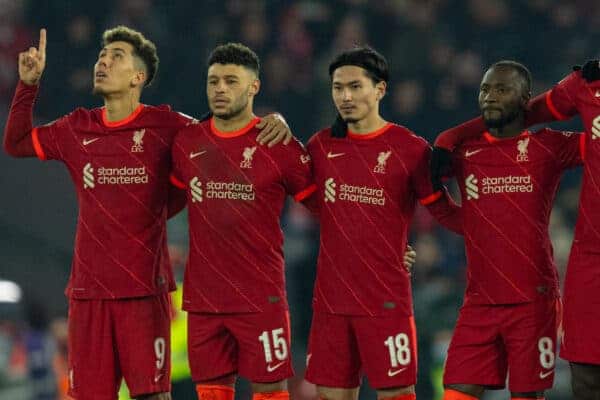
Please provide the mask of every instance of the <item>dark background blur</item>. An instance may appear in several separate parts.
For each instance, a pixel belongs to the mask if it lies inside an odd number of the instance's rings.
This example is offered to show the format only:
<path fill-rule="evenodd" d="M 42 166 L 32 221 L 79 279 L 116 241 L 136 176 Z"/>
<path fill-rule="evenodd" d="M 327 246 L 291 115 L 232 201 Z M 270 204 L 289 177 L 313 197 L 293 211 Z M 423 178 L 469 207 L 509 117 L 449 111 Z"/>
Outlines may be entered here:
<path fill-rule="evenodd" d="M 391 66 L 391 80 L 381 110 L 385 118 L 404 125 L 431 141 L 439 131 L 477 115 L 478 84 L 486 67 L 501 58 L 522 61 L 533 72 L 535 94 L 545 90 L 569 72 L 572 65 L 600 55 L 600 2 L 592 0 L 393 0 L 381 1 L 351 0 L 327 1 L 228 0 L 210 1 L 107 0 L 103 2 L 0 0 L 0 120 L 4 123 L 17 79 L 17 53 L 37 44 L 39 27 L 48 28 L 47 64 L 34 114 L 36 124 L 47 123 L 79 106 L 96 107 L 102 102 L 91 95 L 92 70 L 103 30 L 121 23 L 139 30 L 156 43 L 161 61 L 157 81 L 143 93 L 142 101 L 152 104 L 168 103 L 180 111 L 197 117 L 205 112 L 205 60 L 213 46 L 230 41 L 239 41 L 253 48 L 262 59 L 262 87 L 254 108 L 258 115 L 275 110 L 283 114 L 298 137 L 304 142 L 317 130 L 330 123 L 334 115 L 326 67 L 333 55 L 356 44 L 370 44 L 386 56 Z M 10 159 L 3 152 L 0 156 L 0 278 L 16 282 L 21 289 L 20 301 L 8 301 L 0 294 L 0 399 L 57 399 L 55 380 L 61 375 L 56 355 L 63 352 L 66 300 L 62 292 L 68 278 L 77 210 L 74 192 L 67 172 L 60 163 Z M 419 400 L 439 397 L 442 362 L 462 298 L 465 261 L 461 238 L 442 230 L 420 207 L 412 226 L 412 242 L 418 254 L 414 275 L 415 312 L 419 331 Z M 291 383 L 293 397 L 310 398 L 315 388 L 299 381 L 302 377 L 317 249 L 318 228 L 301 206 L 290 205 L 283 219 L 296 368 L 299 377 Z M 565 175 L 552 217 L 551 234 L 562 279 L 572 236 L 578 197 L 579 171 Z M 184 255 L 187 243 L 185 214 L 169 222 L 170 238 L 174 251 Z M 554 390 L 548 394 L 547 399 L 567 399 L 568 379 L 565 363 L 559 363 Z M 34 373 L 35 365 L 48 369 L 42 378 Z M 579 120 L 558 127 L 581 129 Z M 248 398 L 247 386 L 240 386 L 239 397 Z M 195 398 L 193 391 L 174 399 Z M 505 394 L 492 394 L 485 398 L 508 398 Z M 362 396 L 374 398 L 373 392 L 364 391 Z"/>

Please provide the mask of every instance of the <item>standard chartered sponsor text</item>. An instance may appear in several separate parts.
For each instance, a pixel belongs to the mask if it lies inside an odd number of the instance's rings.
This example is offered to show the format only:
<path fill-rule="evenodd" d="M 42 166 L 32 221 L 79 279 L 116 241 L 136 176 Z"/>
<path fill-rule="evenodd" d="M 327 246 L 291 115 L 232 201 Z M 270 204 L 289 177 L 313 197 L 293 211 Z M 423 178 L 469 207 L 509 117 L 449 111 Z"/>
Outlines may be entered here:
<path fill-rule="evenodd" d="M 510 176 L 496 177 L 486 177 L 481 180 L 482 192 L 484 194 L 516 193 L 529 193 L 533 192 L 533 184 L 529 175 L 522 176 L 508 175 Z"/>
<path fill-rule="evenodd" d="M 366 186 L 357 186 L 345 184 L 341 184 L 339 188 L 339 192 L 338 196 L 339 200 L 355 202 L 385 206 L 385 199 L 384 190 L 381 188 L 374 188 Z"/>
<path fill-rule="evenodd" d="M 253 184 L 248 184 L 233 182 L 222 182 L 208 181 L 206 184 L 205 197 L 209 199 L 217 199 L 240 200 L 251 201 L 255 200 L 255 194 Z"/>
<path fill-rule="evenodd" d="M 148 183 L 148 175 L 145 167 L 140 167 L 136 168 L 123 166 L 125 167 L 110 168 L 102 167 L 97 168 L 97 173 L 96 184 L 143 184 Z"/>

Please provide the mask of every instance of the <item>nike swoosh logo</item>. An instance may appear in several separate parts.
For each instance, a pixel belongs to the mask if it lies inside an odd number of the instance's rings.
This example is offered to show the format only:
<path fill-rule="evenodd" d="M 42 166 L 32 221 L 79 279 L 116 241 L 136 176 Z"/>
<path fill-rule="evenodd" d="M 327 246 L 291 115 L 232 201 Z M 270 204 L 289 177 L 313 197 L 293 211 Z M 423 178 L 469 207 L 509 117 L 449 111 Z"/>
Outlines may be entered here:
<path fill-rule="evenodd" d="M 408 368 L 402 368 L 395 371 L 389 370 L 388 371 L 388 376 L 391 377 L 395 376 L 407 369 Z"/>
<path fill-rule="evenodd" d="M 100 139 L 101 138 L 94 138 L 92 139 L 84 139 L 83 141 L 83 145 L 86 146 Z"/>
<path fill-rule="evenodd" d="M 281 362 L 272 366 L 271 365 L 267 365 L 267 370 L 268 372 L 272 372 L 274 371 L 286 363 L 285 361 L 283 362 Z"/>
<path fill-rule="evenodd" d="M 552 371 L 542 372 L 541 371 L 539 375 L 540 379 L 544 379 L 551 375 L 554 371 L 552 370 Z"/>
<path fill-rule="evenodd" d="M 155 376 L 154 381 L 156 383 L 162 378 L 164 374 L 159 374 Z"/>
<path fill-rule="evenodd" d="M 484 149 L 477 149 L 479 150 L 468 151 L 468 149 L 465 153 L 465 157 L 469 157 L 482 151 Z"/>
<path fill-rule="evenodd" d="M 334 158 L 339 157 L 345 155 L 345 153 L 336 153 L 328 152 L 327 157 L 328 158 Z"/>
<path fill-rule="evenodd" d="M 203 154 L 207 152 L 208 151 L 202 151 L 195 153 L 191 152 L 189 158 L 192 159 Z"/>

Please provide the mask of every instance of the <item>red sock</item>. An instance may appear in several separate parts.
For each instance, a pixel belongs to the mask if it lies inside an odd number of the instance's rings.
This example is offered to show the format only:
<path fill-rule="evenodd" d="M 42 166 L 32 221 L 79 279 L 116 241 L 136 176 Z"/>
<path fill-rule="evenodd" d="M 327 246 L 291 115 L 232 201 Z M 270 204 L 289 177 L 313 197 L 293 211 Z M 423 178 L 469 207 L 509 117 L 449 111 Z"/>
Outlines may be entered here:
<path fill-rule="evenodd" d="M 444 391 L 443 400 L 478 400 L 477 397 L 469 395 L 465 393 L 456 390 L 450 389 L 445 389 Z"/>
<path fill-rule="evenodd" d="M 389 397 L 381 397 L 377 399 L 379 400 L 416 400 L 416 394 L 414 393 L 411 393 L 407 394 L 403 394 L 395 396 Z"/>
<path fill-rule="evenodd" d="M 270 392 L 254 393 L 252 399 L 253 400 L 289 400 L 290 396 L 289 397 L 289 392 L 286 390 L 283 390 L 279 391 Z"/>
<path fill-rule="evenodd" d="M 233 400 L 234 398 L 235 392 L 233 387 L 220 385 L 215 385 L 197 384 L 196 389 L 199 400 Z"/>

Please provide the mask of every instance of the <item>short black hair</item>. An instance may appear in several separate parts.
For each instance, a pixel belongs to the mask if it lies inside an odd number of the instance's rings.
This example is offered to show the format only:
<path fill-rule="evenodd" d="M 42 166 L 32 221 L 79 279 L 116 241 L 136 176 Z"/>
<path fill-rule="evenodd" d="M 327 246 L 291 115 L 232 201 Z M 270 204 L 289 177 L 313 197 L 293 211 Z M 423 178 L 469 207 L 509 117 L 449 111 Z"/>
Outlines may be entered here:
<path fill-rule="evenodd" d="M 153 81 L 158 70 L 159 60 L 156 47 L 154 43 L 146 38 L 143 34 L 126 26 L 121 25 L 107 30 L 103 33 L 102 40 L 102 46 L 104 47 L 111 43 L 118 41 L 122 41 L 131 44 L 133 48 L 133 55 L 141 59 L 145 67 L 147 76 L 144 86 L 149 86 Z"/>
<path fill-rule="evenodd" d="M 524 89 L 526 93 L 530 93 L 532 89 L 532 75 L 528 68 L 523 64 L 519 62 L 512 60 L 502 60 L 493 64 L 488 70 L 498 67 L 504 67 L 511 68 L 517 72 L 521 78 L 524 85 Z"/>
<path fill-rule="evenodd" d="M 209 56 L 207 63 L 208 67 L 216 63 L 221 64 L 231 64 L 243 66 L 255 73 L 258 78 L 260 67 L 260 63 L 259 58 L 255 52 L 248 47 L 240 43 L 227 43 L 216 47 Z"/>
<path fill-rule="evenodd" d="M 335 70 L 340 67 L 349 65 L 363 68 L 366 72 L 367 76 L 372 79 L 375 84 L 384 81 L 387 83 L 389 79 L 389 70 L 387 61 L 384 56 L 369 46 L 361 46 L 343 52 L 337 55 L 329 65 L 329 74 L 332 79 Z"/>

